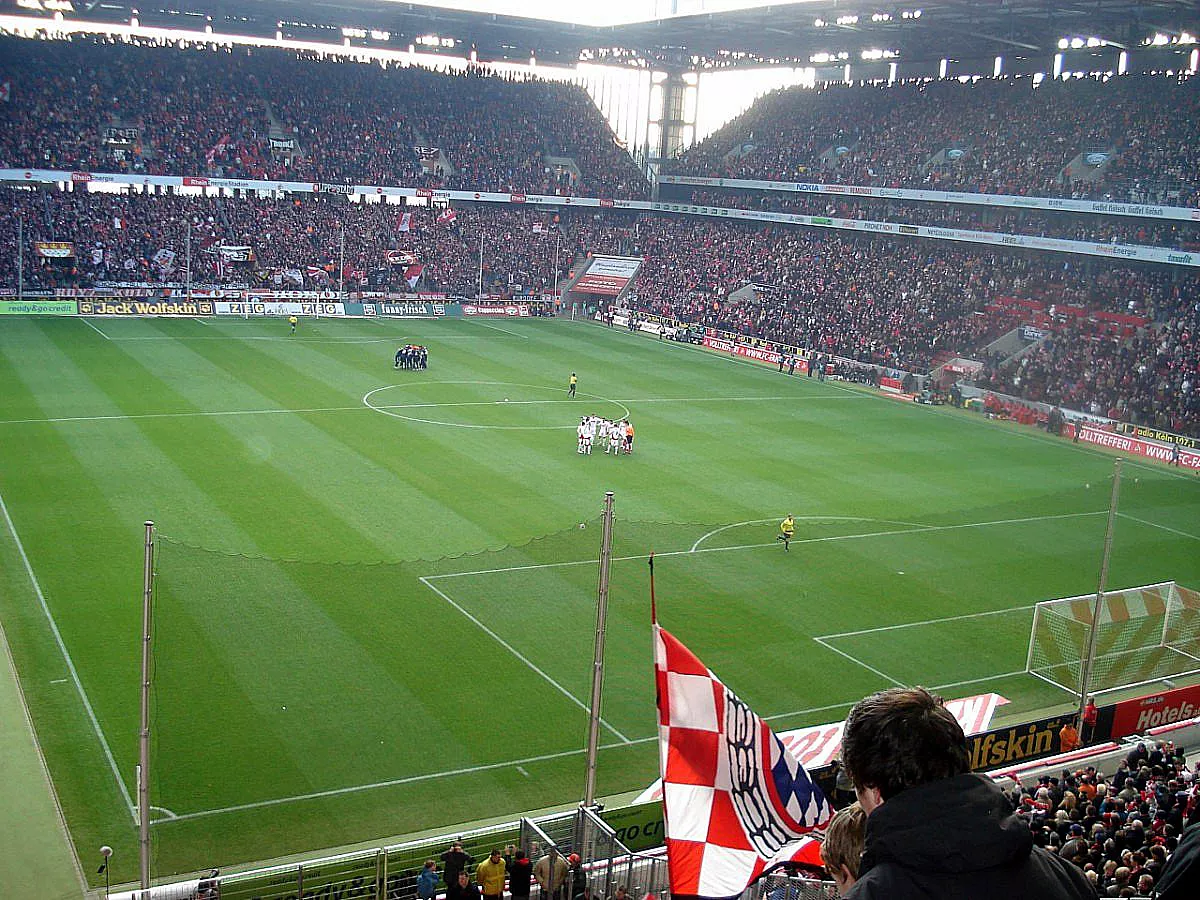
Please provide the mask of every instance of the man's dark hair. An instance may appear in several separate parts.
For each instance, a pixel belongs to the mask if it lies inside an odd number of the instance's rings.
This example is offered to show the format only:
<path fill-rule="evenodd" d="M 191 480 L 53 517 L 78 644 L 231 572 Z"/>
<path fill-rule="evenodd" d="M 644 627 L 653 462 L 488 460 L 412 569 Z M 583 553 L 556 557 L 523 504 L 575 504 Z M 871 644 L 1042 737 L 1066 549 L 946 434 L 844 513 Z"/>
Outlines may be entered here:
<path fill-rule="evenodd" d="M 853 707 L 847 719 L 842 742 L 842 759 L 857 787 L 876 787 L 884 801 L 906 789 L 970 771 L 970 761 L 964 732 L 954 716 L 944 707 L 944 699 L 920 687 L 887 689 L 864 698 Z"/>

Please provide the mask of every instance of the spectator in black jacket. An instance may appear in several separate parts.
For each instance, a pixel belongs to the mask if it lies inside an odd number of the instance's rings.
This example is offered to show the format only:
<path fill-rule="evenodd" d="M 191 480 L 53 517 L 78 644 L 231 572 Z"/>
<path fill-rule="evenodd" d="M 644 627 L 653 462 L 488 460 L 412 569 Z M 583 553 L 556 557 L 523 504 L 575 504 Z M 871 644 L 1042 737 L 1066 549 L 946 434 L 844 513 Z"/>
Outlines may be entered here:
<path fill-rule="evenodd" d="M 873 694 L 856 704 L 847 719 L 843 740 L 843 760 L 854 780 L 860 804 L 868 812 L 865 846 L 857 881 L 845 896 L 854 900 L 902 900 L 931 897 L 982 900 L 1036 897 L 1040 900 L 1080 900 L 1097 896 L 1081 869 L 1035 845 L 1028 827 L 1016 814 L 1001 789 L 988 778 L 971 773 L 966 738 L 959 724 L 940 699 L 922 688 L 893 688 Z"/>

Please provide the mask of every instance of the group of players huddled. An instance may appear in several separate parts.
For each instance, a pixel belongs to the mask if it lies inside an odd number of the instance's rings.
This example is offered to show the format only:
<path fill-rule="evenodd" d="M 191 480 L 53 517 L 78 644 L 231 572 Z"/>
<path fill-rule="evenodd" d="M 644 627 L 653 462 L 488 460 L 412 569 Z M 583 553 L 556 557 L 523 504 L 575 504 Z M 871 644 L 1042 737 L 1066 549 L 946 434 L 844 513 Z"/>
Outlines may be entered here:
<path fill-rule="evenodd" d="M 406 369 L 423 370 L 427 368 L 428 348 L 422 345 L 413 345 L 409 344 L 397 349 L 394 361 L 394 369 Z"/>
<path fill-rule="evenodd" d="M 604 452 L 616 455 L 622 453 L 631 454 L 634 440 L 634 428 L 627 418 L 615 421 L 596 416 L 583 416 L 577 430 L 578 440 L 578 453 L 591 455 L 594 442 L 599 442 L 604 448 Z"/>

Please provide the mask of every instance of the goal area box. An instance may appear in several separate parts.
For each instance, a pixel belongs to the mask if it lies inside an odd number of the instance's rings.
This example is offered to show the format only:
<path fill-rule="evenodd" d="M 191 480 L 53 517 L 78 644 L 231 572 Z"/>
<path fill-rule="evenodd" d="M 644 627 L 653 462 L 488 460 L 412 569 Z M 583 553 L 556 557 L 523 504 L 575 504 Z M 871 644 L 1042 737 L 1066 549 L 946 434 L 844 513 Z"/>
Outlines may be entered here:
<path fill-rule="evenodd" d="M 1090 634 L 1096 603 L 1096 594 L 1038 602 L 1035 607 L 1027 661 L 1027 672 L 1070 693 L 1099 694 L 1200 672 L 1200 593 L 1171 582 L 1105 592 L 1099 607 L 1098 627 L 1089 685 L 1080 685 L 1080 671 L 1088 652 Z"/>

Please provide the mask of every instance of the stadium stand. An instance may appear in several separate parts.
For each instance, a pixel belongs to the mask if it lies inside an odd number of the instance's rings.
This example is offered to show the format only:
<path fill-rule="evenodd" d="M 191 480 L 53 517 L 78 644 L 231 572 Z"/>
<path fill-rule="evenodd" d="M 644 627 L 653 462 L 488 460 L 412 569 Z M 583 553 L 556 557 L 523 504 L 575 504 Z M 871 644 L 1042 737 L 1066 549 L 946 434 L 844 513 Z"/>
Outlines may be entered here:
<path fill-rule="evenodd" d="M 164 174 L 476 188 L 599 196 L 646 197 L 649 187 L 585 93 L 576 86 L 538 80 L 491 76 L 478 67 L 461 74 L 443 74 L 416 67 L 390 68 L 265 48 L 220 50 L 86 40 L 34 42 L 0 38 L 0 73 L 13 89 L 0 146 L 0 167 L 42 167 Z M 437 163 L 424 167 L 418 149 L 434 152 Z M 571 160 L 571 165 L 550 166 L 546 157 Z"/>
<path fill-rule="evenodd" d="M 1045 80 L 1035 87 L 1032 78 L 921 82 L 886 87 L 831 85 L 817 91 L 795 88 L 770 94 L 687 153 L 673 171 L 678 174 L 791 181 L 820 179 L 835 183 L 1042 196 L 1110 199 L 1128 202 L 1194 205 L 1197 197 L 1198 164 L 1186 148 L 1195 144 L 1200 100 L 1197 79 L 1127 76 L 1114 79 Z"/>

